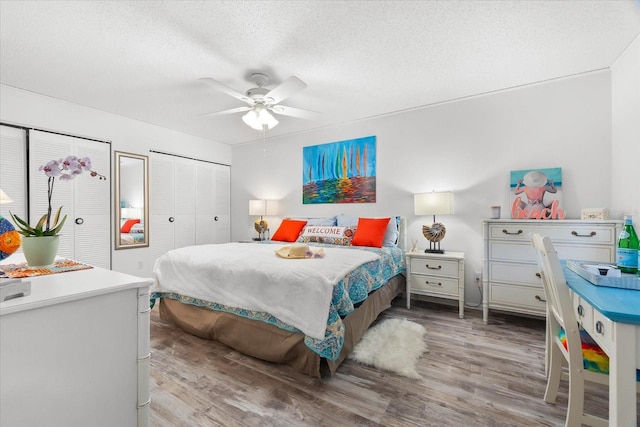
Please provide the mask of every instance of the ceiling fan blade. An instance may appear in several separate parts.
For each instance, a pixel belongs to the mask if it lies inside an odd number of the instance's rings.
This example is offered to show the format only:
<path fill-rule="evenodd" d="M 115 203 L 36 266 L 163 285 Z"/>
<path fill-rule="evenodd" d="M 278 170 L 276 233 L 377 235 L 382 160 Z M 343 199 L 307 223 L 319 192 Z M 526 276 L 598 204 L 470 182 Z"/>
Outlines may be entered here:
<path fill-rule="evenodd" d="M 243 112 L 248 111 L 252 109 L 252 107 L 248 106 L 244 106 L 246 107 L 239 107 L 232 109 L 216 112 L 200 115 L 200 117 L 209 117 L 221 115 L 225 115 L 230 114 Z"/>
<path fill-rule="evenodd" d="M 267 98 L 271 104 L 276 104 L 280 102 L 288 97 L 294 93 L 305 88 L 308 85 L 295 76 L 291 76 L 286 80 L 266 94 L 264 98 Z"/>
<path fill-rule="evenodd" d="M 276 105 L 269 108 L 273 113 L 281 115 L 289 116 L 311 120 L 316 120 L 321 117 L 321 113 L 309 110 L 302 109 L 280 105 Z"/>
<path fill-rule="evenodd" d="M 235 90 L 211 78 L 201 78 L 200 80 L 208 84 L 218 90 L 240 100 L 251 104 L 252 106 L 253 101 L 250 97 Z"/>

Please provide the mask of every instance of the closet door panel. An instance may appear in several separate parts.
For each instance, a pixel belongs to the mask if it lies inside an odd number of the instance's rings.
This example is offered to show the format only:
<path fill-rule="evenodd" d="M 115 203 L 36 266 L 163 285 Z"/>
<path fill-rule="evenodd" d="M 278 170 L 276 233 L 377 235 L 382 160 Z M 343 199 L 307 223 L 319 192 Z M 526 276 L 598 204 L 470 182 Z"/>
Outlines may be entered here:
<path fill-rule="evenodd" d="M 57 160 L 73 154 L 73 141 L 72 137 L 31 130 L 29 134 L 29 162 L 28 166 L 29 186 L 29 219 L 30 225 L 34 226 L 41 217 L 48 212 L 48 177 L 39 168 L 51 160 Z M 74 245 L 74 213 L 73 182 L 54 179 L 51 203 L 52 217 L 62 205 L 61 217 L 68 216 L 60 234 L 58 256 L 74 259 L 75 250 Z"/>
<path fill-rule="evenodd" d="M 197 162 L 193 160 L 176 157 L 174 160 L 175 180 L 175 199 L 174 211 L 176 220 L 174 224 L 175 228 L 175 247 L 180 247 L 194 245 L 196 240 L 195 238 L 196 230 L 195 224 L 196 190 L 196 168 Z"/>
<path fill-rule="evenodd" d="M 216 231 L 215 230 L 215 178 L 214 165 L 203 162 L 197 162 L 196 179 L 196 244 L 207 244 L 214 243 Z"/>
<path fill-rule="evenodd" d="M 174 211 L 174 177 L 173 158 L 170 156 L 153 153 L 150 157 L 150 167 L 149 171 L 150 179 L 150 215 L 164 216 L 167 218 L 173 215 Z"/>
<path fill-rule="evenodd" d="M 33 225 L 47 210 L 47 187 L 48 177 L 38 168 L 53 159 L 61 159 L 69 155 L 91 158 L 92 169 L 105 176 L 106 180 L 91 176 L 89 172 L 84 172 L 73 180 L 65 181 L 55 178 L 52 196 L 52 216 L 62 205 L 62 215 L 68 216 L 60 234 L 60 243 L 58 255 L 108 269 L 111 265 L 111 241 L 110 237 L 111 223 L 111 198 L 110 164 L 111 148 L 110 144 L 63 135 L 31 130 L 29 134 L 29 180 L 30 220 Z"/>
<path fill-rule="evenodd" d="M 0 205 L 0 215 L 6 218 L 10 218 L 10 211 L 14 214 L 23 219 L 27 220 L 27 191 L 26 178 L 27 174 L 26 167 L 26 133 L 24 130 L 7 126 L 0 126 L 0 188 L 12 199 L 11 203 Z"/>
<path fill-rule="evenodd" d="M 226 243 L 230 241 L 230 166 L 214 165 L 215 173 L 215 216 L 219 217 L 215 224 L 215 235 L 213 243 Z"/>
<path fill-rule="evenodd" d="M 171 220 L 175 221 L 174 214 L 174 173 L 173 156 L 152 153 L 150 157 L 150 167 L 149 171 L 150 177 L 150 217 L 149 222 L 150 252 L 154 261 L 161 255 L 174 248 L 174 224 Z"/>
<path fill-rule="evenodd" d="M 82 224 L 74 226 L 74 244 L 76 251 L 72 258 L 77 261 L 89 264 L 100 268 L 110 269 L 111 249 L 110 227 L 103 225 L 110 222 L 110 214 L 105 214 L 101 215 L 84 215 Z"/>

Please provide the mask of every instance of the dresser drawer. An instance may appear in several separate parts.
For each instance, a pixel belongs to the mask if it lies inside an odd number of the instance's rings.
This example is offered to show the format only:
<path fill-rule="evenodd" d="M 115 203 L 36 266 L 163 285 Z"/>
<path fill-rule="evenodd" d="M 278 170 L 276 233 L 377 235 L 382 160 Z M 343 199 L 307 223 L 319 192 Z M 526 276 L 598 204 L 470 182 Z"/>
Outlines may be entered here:
<path fill-rule="evenodd" d="M 559 242 L 553 242 L 555 248 L 560 259 L 586 260 L 604 262 L 612 262 L 615 258 L 615 248 L 611 246 L 599 245 L 575 245 Z M 535 251 L 529 239 L 525 242 L 489 241 L 489 254 L 491 261 L 497 260 L 530 263 L 537 263 Z"/>
<path fill-rule="evenodd" d="M 520 224 L 512 223 L 504 224 L 493 224 L 489 226 L 490 239 L 501 240 L 514 240 L 529 241 L 529 234 L 534 233 L 549 237 L 553 242 L 566 242 L 584 244 L 588 245 L 593 244 L 614 244 L 616 239 L 614 227 L 606 225 L 582 223 L 578 224 L 556 225 L 548 224 L 534 224 L 526 223 Z"/>
<path fill-rule="evenodd" d="M 439 276 L 458 277 L 459 274 L 458 269 L 458 261 L 454 260 L 446 260 L 422 258 L 411 258 L 410 270 L 411 274 L 415 273 Z"/>
<path fill-rule="evenodd" d="M 457 296 L 459 295 L 459 283 L 458 278 L 439 277 L 431 275 L 427 275 L 413 274 L 412 272 L 410 279 L 412 292 L 418 291 L 425 291 L 431 293 L 436 293 Z"/>
<path fill-rule="evenodd" d="M 490 283 L 490 303 L 503 304 L 511 306 L 525 308 L 530 310 L 533 309 L 543 314 L 546 312 L 546 304 L 544 291 L 542 287 L 512 285 L 496 283 Z"/>
<path fill-rule="evenodd" d="M 508 263 L 504 263 L 494 262 L 489 265 L 489 280 L 492 282 L 497 282 L 523 284 L 537 286 L 541 286 L 541 280 L 539 276 L 539 270 L 536 264 Z"/>

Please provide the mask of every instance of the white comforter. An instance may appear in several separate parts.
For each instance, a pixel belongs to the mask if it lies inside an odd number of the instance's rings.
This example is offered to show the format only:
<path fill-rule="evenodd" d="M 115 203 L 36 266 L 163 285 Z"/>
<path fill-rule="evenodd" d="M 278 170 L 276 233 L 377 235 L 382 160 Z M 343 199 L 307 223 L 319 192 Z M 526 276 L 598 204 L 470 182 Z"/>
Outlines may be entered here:
<path fill-rule="evenodd" d="M 378 255 L 368 251 L 342 248 L 324 248 L 325 257 L 308 259 L 284 259 L 277 256 L 274 251 L 285 245 L 268 244 L 228 243 L 224 244 L 191 246 L 170 251 L 157 259 L 153 270 L 155 282 L 151 292 L 171 292 L 233 307 L 269 313 L 284 322 L 300 330 L 307 335 L 319 339 L 324 338 L 334 285 L 344 278 L 346 274 L 363 264 L 377 259 Z"/>

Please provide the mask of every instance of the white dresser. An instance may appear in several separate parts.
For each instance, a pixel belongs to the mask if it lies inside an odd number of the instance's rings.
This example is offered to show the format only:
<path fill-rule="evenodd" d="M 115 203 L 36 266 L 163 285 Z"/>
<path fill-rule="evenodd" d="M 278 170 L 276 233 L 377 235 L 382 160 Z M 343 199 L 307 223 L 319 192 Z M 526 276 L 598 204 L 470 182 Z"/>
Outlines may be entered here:
<path fill-rule="evenodd" d="M 517 220 L 483 220 L 484 256 L 483 291 L 483 322 L 487 323 L 490 309 L 533 315 L 545 316 L 546 304 L 544 292 L 539 275 L 536 260 L 536 255 L 530 240 L 530 234 L 535 233 L 550 237 L 561 259 L 570 259 L 609 262 L 615 262 L 615 244 L 622 225 L 622 221 L 610 220 L 591 221 L 571 220 Z"/>
<path fill-rule="evenodd" d="M 147 426 L 149 422 L 149 362 L 150 352 L 149 329 L 149 292 L 150 280 L 98 268 L 29 278 L 31 282 L 31 295 L 0 302 L 0 411 L 0 426 Z M 17 254 L 7 259 L 5 263 L 21 262 Z"/>

